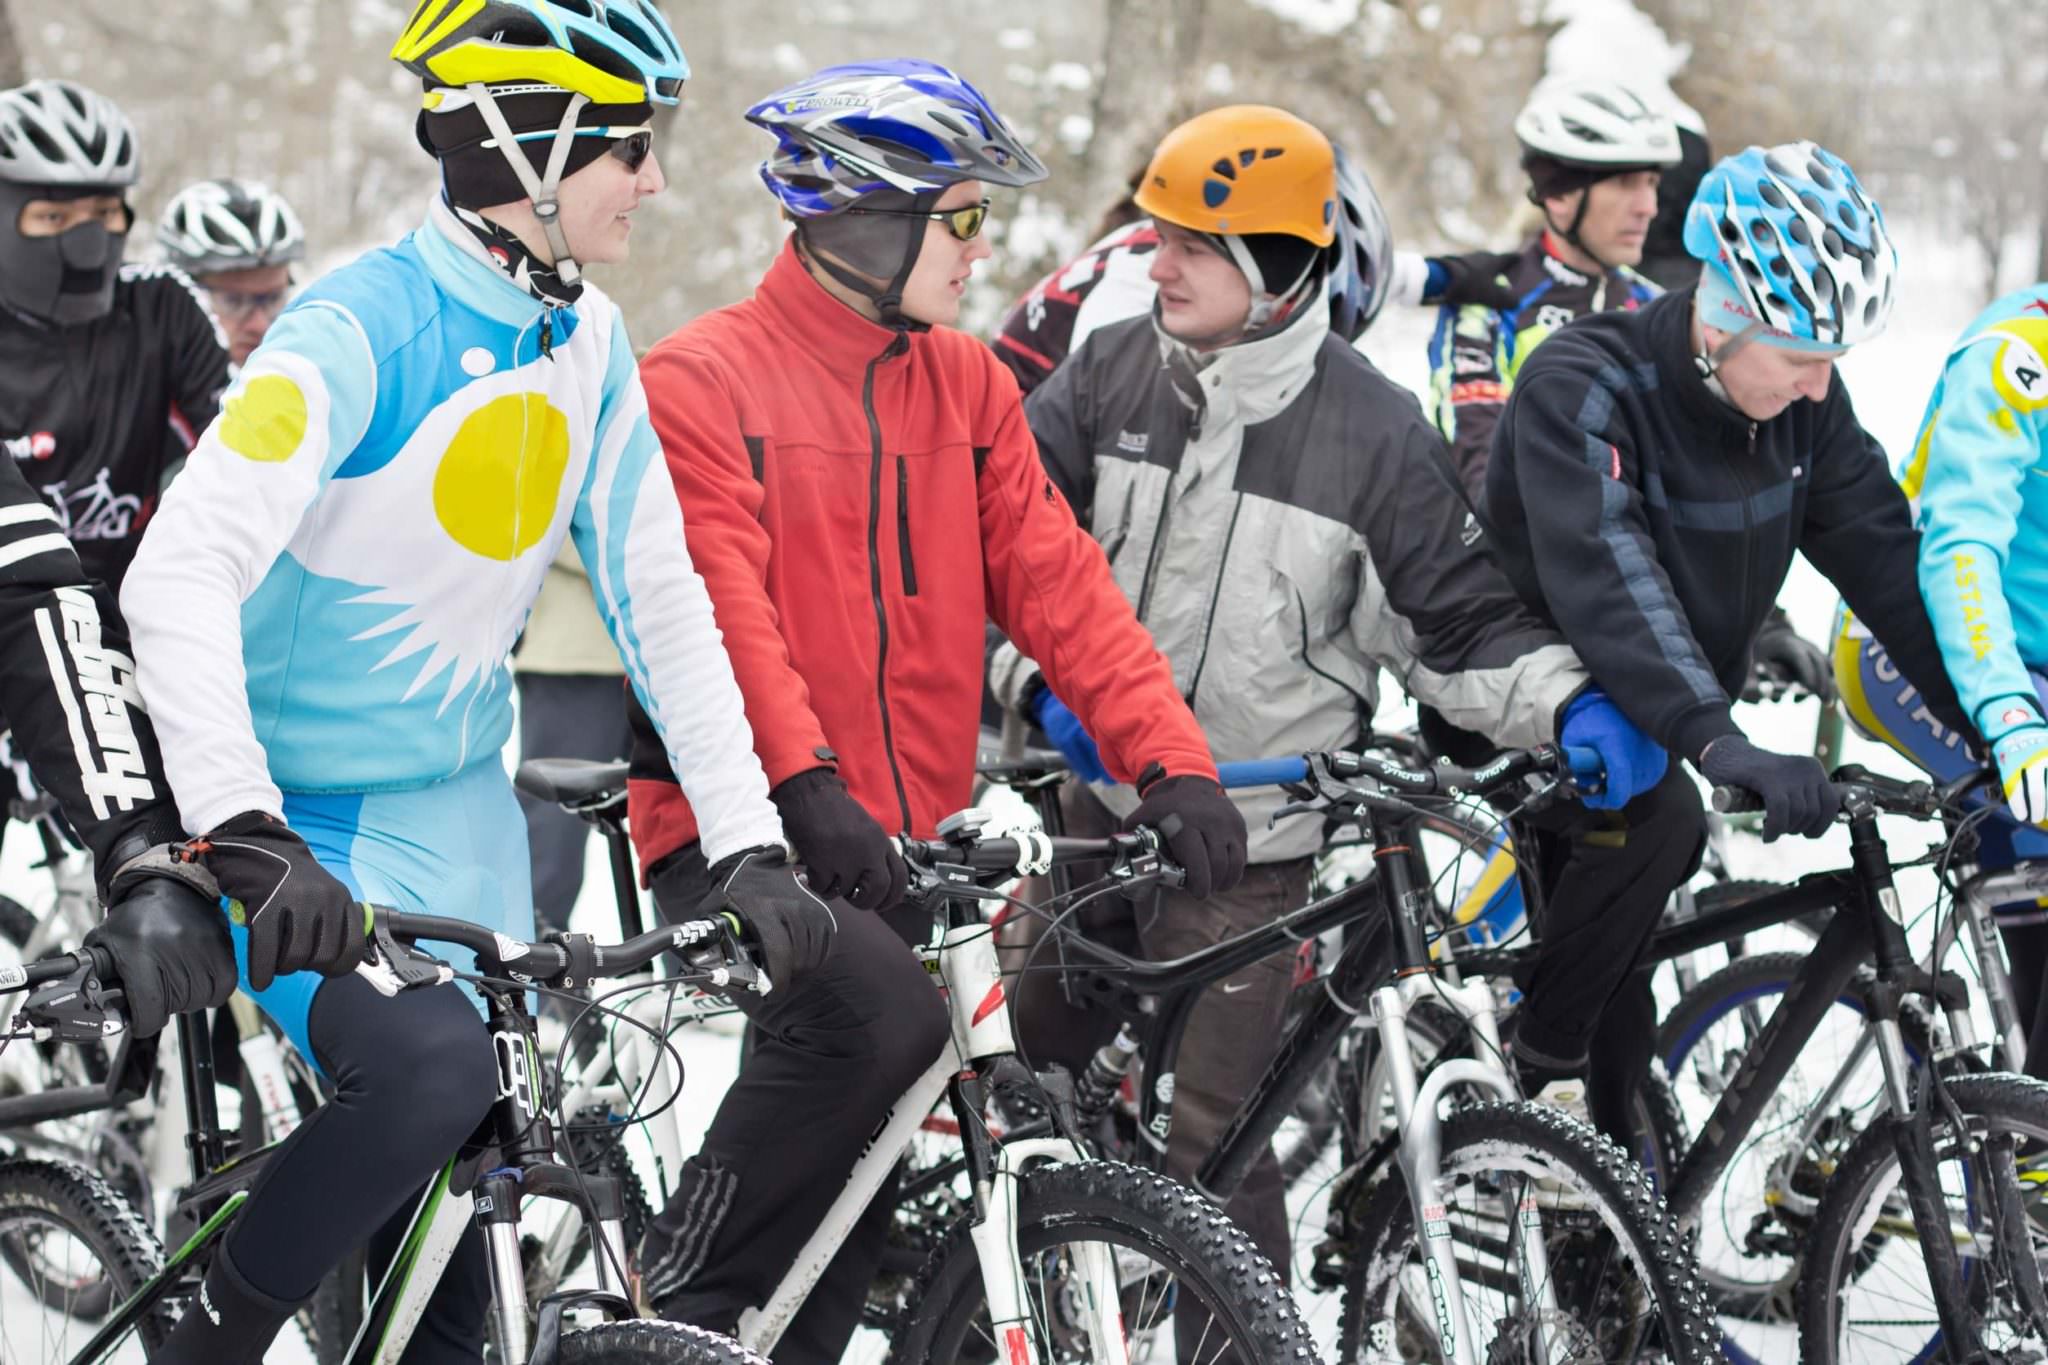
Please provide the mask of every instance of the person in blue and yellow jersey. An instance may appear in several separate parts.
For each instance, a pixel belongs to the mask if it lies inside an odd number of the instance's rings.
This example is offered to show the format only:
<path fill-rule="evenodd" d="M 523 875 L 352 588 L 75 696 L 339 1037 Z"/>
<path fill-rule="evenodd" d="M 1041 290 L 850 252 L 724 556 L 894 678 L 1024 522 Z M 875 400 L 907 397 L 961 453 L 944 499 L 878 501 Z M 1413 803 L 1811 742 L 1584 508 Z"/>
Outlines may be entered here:
<path fill-rule="evenodd" d="M 142 694 L 156 723 L 191 858 L 221 885 L 243 984 L 336 1089 L 269 1164 L 210 1268 L 199 1300 L 152 1359 L 158 1365 L 255 1365 L 290 1314 L 352 1249 L 369 1244 L 379 1260 L 403 1239 L 406 1203 L 486 1115 L 498 1088 L 493 1042 L 473 1001 L 451 983 L 384 996 L 354 969 L 365 955 L 365 902 L 469 920 L 524 940 L 534 927 L 525 826 L 501 757 L 513 720 L 506 657 L 559 550 L 573 543 L 607 627 L 697 818 L 712 880 L 698 917 L 730 912 L 760 944 L 770 978 L 785 987 L 821 959 L 837 922 L 795 875 L 704 583 L 694 567 L 621 314 L 581 269 L 626 258 L 635 207 L 664 186 L 649 127 L 653 103 L 675 104 L 688 69 L 670 28 L 644 0 L 419 0 L 393 55 L 426 85 L 417 136 L 439 161 L 442 186 L 412 234 L 325 277 L 286 308 L 251 355 L 151 525 L 125 585 Z M 481 1361 L 490 1276 L 475 1227 L 464 1233 L 402 1360 L 407 1365 Z"/>
<path fill-rule="evenodd" d="M 1900 479 L 1921 528 L 1918 579 L 1951 681 L 2000 774 L 2009 818 L 1993 818 L 1978 826 L 1980 866 L 1999 869 L 2026 858 L 2048 858 L 2048 283 L 2038 283 L 1999 299 L 1968 326 L 1950 352 Z M 1836 674 L 1852 721 L 1944 780 L 1960 776 L 1986 759 L 1971 737 L 1939 722 L 1895 667 L 1881 642 L 1845 613 L 1836 633 Z M 2041 1009 L 2048 968 L 2048 925 L 2007 926 L 2003 929 L 2023 1026 L 2030 1025 L 2028 1072 L 2048 1075 L 2048 1013 Z"/>

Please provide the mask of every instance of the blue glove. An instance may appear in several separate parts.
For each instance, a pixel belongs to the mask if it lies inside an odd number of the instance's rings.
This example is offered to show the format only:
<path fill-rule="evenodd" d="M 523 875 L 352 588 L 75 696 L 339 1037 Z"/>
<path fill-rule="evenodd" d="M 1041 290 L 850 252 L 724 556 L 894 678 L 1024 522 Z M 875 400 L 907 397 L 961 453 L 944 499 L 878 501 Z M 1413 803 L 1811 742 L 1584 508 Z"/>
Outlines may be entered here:
<path fill-rule="evenodd" d="M 1559 743 L 1566 746 L 1587 746 L 1599 752 L 1607 770 L 1604 791 L 1582 797 L 1586 806 L 1595 809 L 1618 809 L 1662 780 L 1669 764 L 1667 751 L 1643 734 L 1598 686 L 1591 686 L 1582 691 L 1566 708 L 1559 730 Z"/>
<path fill-rule="evenodd" d="M 1076 715 L 1047 687 L 1040 690 L 1032 705 L 1034 718 L 1047 737 L 1066 759 L 1073 772 L 1083 780 L 1107 785 L 1113 781 L 1102 764 L 1097 747 Z"/>

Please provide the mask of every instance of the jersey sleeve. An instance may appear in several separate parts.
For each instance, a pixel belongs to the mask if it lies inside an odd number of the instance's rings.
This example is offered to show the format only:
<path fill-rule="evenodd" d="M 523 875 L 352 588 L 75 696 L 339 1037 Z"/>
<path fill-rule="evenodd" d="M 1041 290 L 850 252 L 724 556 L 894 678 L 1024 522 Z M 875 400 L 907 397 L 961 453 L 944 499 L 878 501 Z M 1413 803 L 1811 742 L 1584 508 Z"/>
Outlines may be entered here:
<path fill-rule="evenodd" d="M 2025 336 L 1994 326 L 1953 351 L 1921 431 L 1906 491 L 1917 496 L 1920 540 L 1918 580 L 1946 668 L 1968 717 L 1988 739 L 2040 717 L 2034 689 L 2018 649 L 2003 576 L 2018 528 L 2023 482 L 2043 458 L 2038 425 L 2048 404 L 2048 361 Z"/>
<path fill-rule="evenodd" d="M 704 577 L 699 574 L 685 539 L 684 517 L 622 322 L 616 324 L 591 470 L 572 523 L 572 536 L 592 582 L 600 611 L 624 661 L 630 682 L 666 751 L 679 784 L 697 816 L 705 858 L 712 864 L 737 851 L 783 841 L 783 832 L 755 746 L 745 704 Z"/>
<path fill-rule="evenodd" d="M 376 360 L 356 318 L 332 303 L 314 303 L 287 310 L 250 358 L 143 536 L 121 594 L 121 608 L 133 634 L 140 691 L 157 726 L 166 772 L 187 830 L 201 833 L 246 810 L 281 815 L 281 798 L 256 735 L 246 691 L 241 609 L 296 533 L 307 509 L 366 430 L 376 398 Z"/>
<path fill-rule="evenodd" d="M 116 847 L 143 848 L 180 837 L 183 833 L 162 772 L 161 757 L 136 684 L 130 644 L 106 588 L 89 580 L 72 546 L 12 460 L 0 462 L 0 650 L 0 706 L 11 726 L 13 747 L 92 852 L 103 882 L 117 867 Z"/>

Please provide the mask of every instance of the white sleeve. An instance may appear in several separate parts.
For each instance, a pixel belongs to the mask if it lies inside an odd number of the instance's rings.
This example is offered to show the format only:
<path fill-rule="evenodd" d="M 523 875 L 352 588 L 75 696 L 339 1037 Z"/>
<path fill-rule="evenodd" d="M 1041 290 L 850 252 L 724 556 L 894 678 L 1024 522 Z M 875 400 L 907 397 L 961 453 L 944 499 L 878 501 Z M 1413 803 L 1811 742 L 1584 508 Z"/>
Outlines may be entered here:
<path fill-rule="evenodd" d="M 595 437 L 592 474 L 572 522 L 572 535 L 595 590 L 596 600 L 638 696 L 662 739 L 680 786 L 697 817 L 704 856 L 711 863 L 748 848 L 786 842 L 778 813 L 768 798 L 768 787 L 708 591 L 692 563 L 685 540 L 681 508 L 647 412 L 645 398 L 622 326 L 616 330 L 605 410 Z"/>
<path fill-rule="evenodd" d="M 1410 306 L 1418 306 L 1422 304 L 1428 286 L 1428 259 L 1420 253 L 1398 250 L 1394 253 L 1392 268 L 1389 273 L 1388 302 Z"/>
<path fill-rule="evenodd" d="M 281 797 L 254 729 L 246 688 L 241 610 L 292 538 L 313 499 L 363 432 L 374 404 L 375 367 L 366 338 L 353 318 L 332 304 L 297 307 L 280 318 L 226 395 L 220 415 L 201 436 L 181 474 L 167 489 L 126 576 L 119 601 L 134 644 L 138 685 L 158 733 L 167 776 L 186 830 L 201 833 L 246 810 L 282 815 Z"/>

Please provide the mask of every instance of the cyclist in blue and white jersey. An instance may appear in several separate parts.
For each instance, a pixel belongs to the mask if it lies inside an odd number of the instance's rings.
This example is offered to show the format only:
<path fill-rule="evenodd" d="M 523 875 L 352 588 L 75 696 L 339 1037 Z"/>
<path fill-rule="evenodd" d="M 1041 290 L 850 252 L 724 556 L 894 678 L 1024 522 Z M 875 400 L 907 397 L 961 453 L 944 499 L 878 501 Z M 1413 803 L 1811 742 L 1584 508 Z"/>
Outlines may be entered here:
<path fill-rule="evenodd" d="M 2048 740 L 2048 463 L 2048 283 L 2036 283 L 1997 300 L 1969 325 L 1951 349 L 1900 477 L 1921 531 L 1918 578 L 1950 680 L 2000 772 L 2010 819 L 1994 817 L 1978 825 L 1978 862 L 1989 869 L 2048 855 Z M 1835 640 L 1835 668 L 1850 715 L 1863 730 L 1901 750 L 1934 775 L 1952 780 L 1983 761 L 1971 737 L 1940 721 L 1871 633 L 1845 614 Z M 2040 1008 L 2048 972 L 2048 925 L 2002 925 L 2023 1027 L 2029 1027 L 2029 1072 L 2048 1072 L 2048 1012 Z"/>
<path fill-rule="evenodd" d="M 354 1246 L 396 1246 L 405 1203 L 483 1118 L 497 1090 L 492 1046 L 478 1009 L 453 985 L 383 996 L 352 970 L 364 956 L 365 901 L 469 920 L 524 938 L 533 924 L 523 821 L 501 759 L 512 721 L 506 657 L 558 548 L 573 541 L 624 663 L 698 816 L 714 875 L 703 913 L 735 912 L 760 941 L 769 973 L 785 985 L 822 957 L 834 920 L 794 875 L 708 596 L 687 554 L 679 512 L 617 307 L 582 277 L 582 265 L 624 260 L 635 206 L 665 183 L 651 149 L 651 104 L 675 104 L 688 67 L 669 27 L 645 0 L 421 0 L 392 55 L 426 83 L 418 137 L 439 159 L 443 187 L 412 234 L 323 278 L 282 314 L 241 372 L 151 528 L 126 587 L 140 674 L 194 857 L 219 879 L 246 987 L 334 1083 L 336 1092 L 270 1165 L 210 1269 L 203 1293 L 154 1362 L 256 1363 L 288 1315 Z M 456 1252 L 404 1361 L 476 1362 L 482 1354 L 487 1272 L 473 1228 Z"/>

